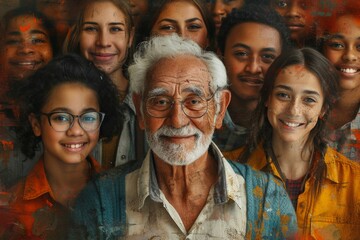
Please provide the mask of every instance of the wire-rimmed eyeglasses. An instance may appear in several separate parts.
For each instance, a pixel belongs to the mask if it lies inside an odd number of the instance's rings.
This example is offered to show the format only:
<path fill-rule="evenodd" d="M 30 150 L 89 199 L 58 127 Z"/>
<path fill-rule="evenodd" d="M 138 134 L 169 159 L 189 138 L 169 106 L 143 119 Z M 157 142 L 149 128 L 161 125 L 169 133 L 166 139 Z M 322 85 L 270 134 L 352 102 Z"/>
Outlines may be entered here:
<path fill-rule="evenodd" d="M 153 117 L 158 118 L 165 118 L 169 116 L 172 108 L 176 101 L 179 101 L 181 108 L 185 115 L 191 118 L 199 118 L 205 115 L 208 110 L 208 102 L 213 99 L 216 93 L 219 89 L 219 88 L 208 98 L 204 98 L 198 95 L 194 94 L 190 95 L 186 97 L 182 100 L 175 100 L 172 97 L 164 95 L 151 96 L 145 100 L 145 107 L 148 114 Z"/>
<path fill-rule="evenodd" d="M 74 115 L 70 113 L 66 112 L 60 112 L 40 113 L 43 115 L 47 116 L 50 125 L 55 131 L 60 132 L 64 132 L 68 130 L 73 126 L 75 118 L 79 118 L 78 119 L 79 124 L 83 130 L 90 132 L 99 129 L 105 116 L 105 113 L 93 111 L 89 112 L 86 112 L 79 115 Z"/>

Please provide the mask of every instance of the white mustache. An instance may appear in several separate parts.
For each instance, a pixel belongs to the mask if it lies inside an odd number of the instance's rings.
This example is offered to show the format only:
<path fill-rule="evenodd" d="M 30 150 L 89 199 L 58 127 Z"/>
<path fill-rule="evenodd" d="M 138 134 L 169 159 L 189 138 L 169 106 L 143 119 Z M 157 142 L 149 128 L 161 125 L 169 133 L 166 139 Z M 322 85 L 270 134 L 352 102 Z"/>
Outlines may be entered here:
<path fill-rule="evenodd" d="M 177 136 L 186 136 L 195 135 L 196 139 L 197 138 L 201 135 L 201 132 L 197 129 L 194 127 L 188 125 L 180 128 L 175 128 L 168 126 L 164 126 L 159 129 L 155 134 L 157 136 L 164 136 L 168 137 Z"/>

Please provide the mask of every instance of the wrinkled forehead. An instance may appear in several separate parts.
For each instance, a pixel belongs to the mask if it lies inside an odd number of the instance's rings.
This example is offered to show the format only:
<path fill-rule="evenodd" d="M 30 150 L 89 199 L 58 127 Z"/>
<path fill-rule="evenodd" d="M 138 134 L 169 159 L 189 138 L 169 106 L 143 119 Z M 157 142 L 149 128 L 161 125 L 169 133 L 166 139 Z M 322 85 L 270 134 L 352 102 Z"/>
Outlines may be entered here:
<path fill-rule="evenodd" d="M 173 58 L 165 58 L 158 61 L 149 72 L 146 83 L 145 90 L 145 94 L 156 91 L 161 91 L 169 95 L 172 95 L 176 92 L 180 94 L 184 92 L 195 91 L 199 95 L 206 95 L 210 93 L 211 76 L 206 65 L 202 60 L 193 56 L 186 55 Z"/>

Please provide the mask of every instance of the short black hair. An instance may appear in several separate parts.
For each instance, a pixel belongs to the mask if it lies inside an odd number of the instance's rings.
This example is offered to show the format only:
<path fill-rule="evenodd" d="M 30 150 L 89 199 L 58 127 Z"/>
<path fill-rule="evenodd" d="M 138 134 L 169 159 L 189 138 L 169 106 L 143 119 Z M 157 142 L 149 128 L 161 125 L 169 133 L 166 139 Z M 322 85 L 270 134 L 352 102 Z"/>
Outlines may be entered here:
<path fill-rule="evenodd" d="M 95 91 L 101 112 L 105 113 L 105 117 L 101 126 L 99 137 L 109 139 L 113 136 L 120 133 L 123 121 L 122 116 L 122 105 L 121 105 L 118 91 L 116 87 L 109 77 L 95 66 L 91 62 L 80 56 L 75 54 L 67 54 L 53 59 L 46 65 L 42 68 L 38 69 L 35 73 L 26 79 L 14 82 L 12 86 L 12 94 L 19 106 L 19 126 L 17 130 L 17 136 L 21 145 L 21 150 L 27 157 L 32 158 L 41 140 L 41 137 L 36 137 L 33 132 L 28 117 L 32 114 L 38 117 L 41 115 L 41 110 L 46 103 L 53 89 L 60 84 L 69 83 L 79 83 Z"/>
<path fill-rule="evenodd" d="M 258 4 L 252 4 L 250 3 L 245 5 L 239 9 L 233 9 L 231 13 L 226 16 L 223 20 L 219 31 L 218 38 L 218 46 L 222 54 L 224 54 L 226 40 L 231 29 L 235 26 L 239 24 L 249 22 L 253 22 L 262 24 L 267 25 L 275 29 L 279 32 L 281 40 L 281 44 L 282 50 L 287 49 L 290 45 L 289 37 L 290 35 L 288 28 L 284 21 L 283 17 L 274 10 L 264 5 Z"/>

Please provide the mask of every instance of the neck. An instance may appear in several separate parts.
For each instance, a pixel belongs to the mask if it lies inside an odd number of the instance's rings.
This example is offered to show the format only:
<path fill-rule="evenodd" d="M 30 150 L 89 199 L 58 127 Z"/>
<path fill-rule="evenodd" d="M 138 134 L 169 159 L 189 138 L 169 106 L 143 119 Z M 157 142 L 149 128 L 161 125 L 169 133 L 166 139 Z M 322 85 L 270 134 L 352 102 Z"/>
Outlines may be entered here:
<path fill-rule="evenodd" d="M 241 100 L 235 97 L 233 98 L 232 98 L 230 103 L 228 107 L 228 110 L 232 120 L 236 125 L 242 126 L 248 128 L 250 128 L 251 124 L 252 115 L 257 105 L 257 100 Z"/>
<path fill-rule="evenodd" d="M 306 145 L 305 146 L 305 142 L 295 142 L 287 143 L 289 142 L 280 141 L 274 137 L 272 139 L 272 146 L 275 157 L 281 169 L 281 171 L 287 179 L 296 180 L 306 175 L 307 171 L 309 170 L 312 156 L 314 150 Z"/>
<path fill-rule="evenodd" d="M 352 121 L 356 116 L 359 110 L 360 106 L 360 91 L 356 90 L 357 91 L 353 90 L 354 91 L 342 91 L 339 98 L 331 112 L 330 115 L 328 122 L 331 127 L 335 129 L 339 128 L 345 124 Z"/>
<path fill-rule="evenodd" d="M 123 75 L 122 69 L 120 69 L 110 74 L 109 76 L 120 92 L 127 92 L 129 83 L 128 79 Z"/>
<path fill-rule="evenodd" d="M 217 165 L 214 158 L 206 152 L 202 157 L 191 164 L 184 166 L 173 166 L 154 156 L 157 179 L 161 190 L 169 202 L 176 210 L 181 218 L 186 230 L 190 230 L 204 206 L 205 206 L 209 192 L 212 186 L 216 181 L 218 177 L 217 170 Z"/>
<path fill-rule="evenodd" d="M 89 175 L 90 166 L 87 160 L 85 160 L 77 164 L 67 164 L 62 162 L 56 161 L 47 161 L 46 155 L 44 157 L 44 166 L 47 178 L 53 194 L 55 200 L 65 206 L 68 206 L 72 204 L 78 194 L 88 181 Z"/>

